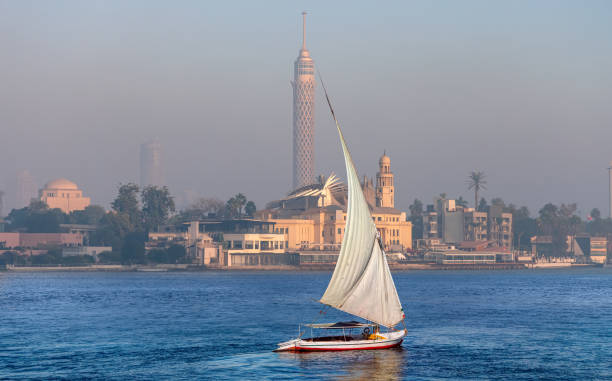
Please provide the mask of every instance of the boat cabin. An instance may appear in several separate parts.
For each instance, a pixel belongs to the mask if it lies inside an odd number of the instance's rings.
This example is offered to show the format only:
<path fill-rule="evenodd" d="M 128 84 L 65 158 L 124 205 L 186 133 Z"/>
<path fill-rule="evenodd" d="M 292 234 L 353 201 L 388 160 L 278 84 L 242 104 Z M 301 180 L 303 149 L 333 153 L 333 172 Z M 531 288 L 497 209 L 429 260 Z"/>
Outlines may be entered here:
<path fill-rule="evenodd" d="M 354 321 L 349 321 L 347 322 L 313 324 L 305 324 L 305 326 L 311 328 L 311 337 L 302 339 L 306 341 L 342 341 L 365 340 L 373 340 L 385 338 L 380 333 L 380 328 L 377 324 L 371 323 L 365 323 Z M 314 329 L 324 330 L 328 335 L 315 336 Z"/>

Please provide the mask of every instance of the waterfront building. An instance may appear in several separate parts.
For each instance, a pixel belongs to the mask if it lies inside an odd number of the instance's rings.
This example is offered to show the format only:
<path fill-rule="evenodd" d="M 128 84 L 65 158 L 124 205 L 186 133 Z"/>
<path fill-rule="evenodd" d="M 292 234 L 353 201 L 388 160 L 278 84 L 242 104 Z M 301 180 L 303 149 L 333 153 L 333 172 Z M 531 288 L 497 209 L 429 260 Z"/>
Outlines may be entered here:
<path fill-rule="evenodd" d="M 266 208 L 257 212 L 256 217 L 265 221 L 273 222 L 278 232 L 285 235 L 288 250 L 325 250 L 330 251 L 339 250 L 344 235 L 346 220 L 347 189 L 333 173 L 327 178 L 319 177 L 317 182 L 295 190 L 283 199 L 269 203 Z M 412 223 L 406 220 L 406 213 L 394 208 L 394 192 L 393 175 L 390 169 L 390 159 L 385 153 L 379 160 L 376 188 L 374 188 L 371 180 L 364 176 L 361 185 L 375 223 L 381 234 L 382 243 L 387 251 L 403 252 L 412 248 Z"/>
<path fill-rule="evenodd" d="M 426 209 L 423 215 L 423 240 L 439 239 L 438 221 L 438 214 L 435 210 L 433 205 L 427 205 Z"/>
<path fill-rule="evenodd" d="M 191 259 L 194 264 L 203 265 L 207 265 L 219 263 L 219 260 L 222 256 L 222 246 L 214 242 L 213 238 L 208 234 L 202 231 L 200 221 L 192 221 L 183 225 L 183 229 L 176 230 L 176 228 L 164 227 L 158 232 L 149 232 L 147 242 L 145 246 L 146 251 L 148 252 L 154 249 L 161 249 L 166 248 L 172 245 L 180 245 L 185 247 L 187 255 Z"/>
<path fill-rule="evenodd" d="M 428 240 L 437 238 L 441 239 L 443 243 L 454 244 L 464 241 L 464 224 L 463 207 L 456 204 L 455 200 L 436 197 L 433 204 L 428 205 L 423 216 L 423 239 Z"/>
<path fill-rule="evenodd" d="M 285 242 L 285 249 L 290 250 L 302 250 L 310 248 L 315 240 L 315 221 L 307 218 L 271 218 L 266 221 L 273 222 L 275 225 L 274 232 L 283 235 Z"/>
<path fill-rule="evenodd" d="M 605 263 L 607 258 L 607 248 L 608 242 L 606 237 L 590 237 L 590 248 L 589 255 L 591 262 L 598 263 Z"/>
<path fill-rule="evenodd" d="M 17 176 L 16 203 L 15 208 L 22 208 L 28 206 L 32 200 L 38 198 L 38 188 L 35 180 L 33 176 L 26 170 L 22 170 L 24 171 L 19 172 Z"/>
<path fill-rule="evenodd" d="M 79 210 L 83 210 L 90 205 L 90 197 L 84 197 L 82 192 L 75 183 L 63 178 L 61 178 L 48 182 L 40 192 L 40 200 L 48 205 L 49 209 L 58 208 L 68 214 L 73 211 Z"/>
<path fill-rule="evenodd" d="M 535 257 L 545 256 L 546 257 L 552 257 L 555 253 L 553 254 L 552 235 L 542 235 L 540 236 L 534 236 L 530 238 L 531 247 L 532 251 L 532 255 Z M 558 255 L 560 253 L 556 253 Z"/>
<path fill-rule="evenodd" d="M 237 219 L 233 220 L 202 221 L 201 224 L 208 234 L 212 236 L 223 237 L 223 252 L 219 260 L 219 264 L 229 267 L 250 266 L 276 266 L 285 265 L 294 266 L 299 264 L 299 256 L 295 253 L 288 253 L 285 234 L 275 232 L 275 226 L 273 222 L 254 219 Z"/>
<path fill-rule="evenodd" d="M 346 216 L 346 208 L 334 205 L 320 208 L 312 208 L 295 215 L 291 218 L 282 218 L 283 211 L 264 210 L 257 213 L 265 221 L 274 222 L 280 233 L 285 234 L 288 243 L 287 247 L 291 250 L 306 250 L 310 249 L 323 250 L 339 250 L 345 232 Z M 405 212 L 389 208 L 373 208 L 371 212 L 376 226 L 381 234 L 381 238 L 386 251 L 404 251 L 412 248 L 412 223 L 406 220 Z"/>
<path fill-rule="evenodd" d="M 434 262 L 437 264 L 456 264 L 454 265 L 463 264 L 496 264 L 496 252 L 466 252 L 458 250 L 449 250 L 447 251 L 432 251 L 425 254 L 424 260 Z"/>
<path fill-rule="evenodd" d="M 439 213 L 441 216 L 441 221 L 440 225 L 442 228 L 442 240 L 446 243 L 461 243 L 464 239 L 464 222 L 463 207 L 456 205 L 455 200 L 438 199 Z"/>
<path fill-rule="evenodd" d="M 434 262 L 438 264 L 482 264 L 505 263 L 513 263 L 515 258 L 513 253 L 508 248 L 497 246 L 494 241 L 465 241 L 454 247 L 441 247 L 433 248 L 423 256 L 425 260 Z"/>
<path fill-rule="evenodd" d="M 464 241 L 486 241 L 488 238 L 488 217 L 486 212 L 480 212 L 476 211 L 472 208 L 465 208 L 464 211 Z"/>
<path fill-rule="evenodd" d="M 93 257 L 96 262 L 98 262 L 98 254 L 105 252 L 111 252 L 113 247 L 107 246 L 74 246 L 72 247 L 66 247 L 62 249 L 62 257 L 79 256 L 87 255 Z"/>
<path fill-rule="evenodd" d="M 12 232 L 6 232 L 4 233 L 0 233 L 0 248 L 13 248 L 17 247 L 28 248 L 33 248 L 53 246 L 83 246 L 83 235 L 76 233 L 34 233 Z"/>
<path fill-rule="evenodd" d="M 511 248 L 512 246 L 512 214 L 503 212 L 503 206 L 493 205 L 489 207 L 488 218 L 488 239 L 496 242 L 496 244 L 502 247 Z"/>
<path fill-rule="evenodd" d="M 503 212 L 503 206 L 490 206 L 487 212 L 476 211 L 472 208 L 465 208 L 457 204 L 455 200 L 436 198 L 434 206 L 429 204 L 423 216 L 423 239 L 430 239 L 440 238 L 446 244 L 458 244 L 464 241 L 492 241 L 500 247 L 512 248 L 512 214 Z"/>
<path fill-rule="evenodd" d="M 4 232 L 0 233 L 0 249 L 6 249 L 18 247 L 20 246 L 20 233 L 18 232 Z"/>
<path fill-rule="evenodd" d="M 163 173 L 162 150 L 162 146 L 158 139 L 154 139 L 140 145 L 140 187 L 143 188 L 150 185 L 157 186 L 162 186 L 166 185 L 164 179 Z"/>
<path fill-rule="evenodd" d="M 82 236 L 83 241 L 83 245 L 85 246 L 89 245 L 91 240 L 91 236 L 97 229 L 97 225 L 79 224 L 60 224 L 60 228 L 61 228 L 63 232 L 70 233 L 78 234 Z"/>
<path fill-rule="evenodd" d="M 291 205 L 291 203 L 282 203 L 280 207 L 261 210 L 256 213 L 258 219 L 274 223 L 275 231 L 285 236 L 286 246 L 289 250 L 339 250 L 344 235 L 346 222 L 346 206 L 342 204 L 334 204 L 323 206 L 318 206 L 319 202 L 315 201 L 314 206 L 301 209 L 293 209 L 283 208 L 283 205 Z M 403 252 L 412 248 L 412 223 L 406 220 L 406 213 L 393 208 L 371 207 L 371 212 L 376 226 L 380 232 L 382 241 L 386 250 Z"/>
<path fill-rule="evenodd" d="M 309 52 L 306 47 L 306 13 L 303 11 L 303 38 L 302 47 L 294 64 L 294 80 L 292 81 L 293 91 L 293 189 L 297 189 L 311 184 L 314 180 L 314 113 L 315 87 L 314 62 Z"/>

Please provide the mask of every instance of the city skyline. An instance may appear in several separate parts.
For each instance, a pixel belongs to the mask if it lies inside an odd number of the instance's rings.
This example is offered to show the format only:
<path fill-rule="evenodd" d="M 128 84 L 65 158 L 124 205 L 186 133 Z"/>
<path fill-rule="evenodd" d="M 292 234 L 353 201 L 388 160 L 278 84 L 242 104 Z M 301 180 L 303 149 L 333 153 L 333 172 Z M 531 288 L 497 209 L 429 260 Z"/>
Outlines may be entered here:
<path fill-rule="evenodd" d="M 492 6 L 479 1 L 458 4 L 396 3 L 383 8 L 372 5 L 325 4 L 309 3 L 309 45 L 328 84 L 360 174 L 375 174 L 377 157 L 365 148 L 386 149 L 394 163 L 398 209 L 405 210 L 415 197 L 428 204 L 440 192 L 469 199 L 464 179 L 471 170 L 481 170 L 488 174 L 489 188 L 482 197 L 498 197 L 530 208 L 533 215 L 546 202 L 577 202 L 582 216 L 595 207 L 608 210 L 607 164 L 612 156 L 606 142 L 612 138 L 612 116 L 606 105 L 610 96 L 612 59 L 608 50 L 610 5 L 595 1 L 588 8 L 565 2 L 519 3 Z M 218 4 L 214 18 L 195 3 L 172 8 L 153 2 L 143 14 L 140 4 L 107 3 L 98 7 L 74 2 L 72 7 L 28 6 L 26 2 L 2 3 L 0 17 L 12 33 L 0 37 L 10 53 L 2 64 L 2 133 L 13 138 L 1 140 L 0 159 L 6 164 L 0 178 L 0 189 L 9 191 L 18 172 L 26 167 L 41 183 L 63 176 L 77 182 L 96 204 L 109 205 L 119 183 L 138 182 L 138 148 L 143 136 L 159 136 L 167 154 L 167 182 L 173 195 L 192 190 L 201 195 L 223 198 L 242 191 L 260 206 L 291 191 L 291 134 L 290 61 L 301 33 L 300 13 L 305 7 L 279 3 L 265 10 L 243 3 L 248 16 L 236 15 L 231 7 Z M 333 125 L 325 112 L 316 114 L 315 174 L 341 173 L 341 155 L 333 144 Z"/>

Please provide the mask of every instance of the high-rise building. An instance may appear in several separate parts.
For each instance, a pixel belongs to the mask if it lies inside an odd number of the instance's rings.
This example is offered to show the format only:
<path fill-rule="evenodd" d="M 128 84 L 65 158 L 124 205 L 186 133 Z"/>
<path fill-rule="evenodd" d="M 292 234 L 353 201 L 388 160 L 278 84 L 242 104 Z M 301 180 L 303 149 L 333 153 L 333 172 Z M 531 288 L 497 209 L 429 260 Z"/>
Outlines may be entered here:
<path fill-rule="evenodd" d="M 315 86 L 314 63 L 306 47 L 306 43 L 305 32 L 306 12 L 303 12 L 303 43 L 299 55 L 294 64 L 293 101 L 293 188 L 296 189 L 314 183 L 314 106 Z"/>
<path fill-rule="evenodd" d="M 17 176 L 17 182 L 16 197 L 15 201 L 16 203 L 15 208 L 21 208 L 25 207 L 29 205 L 32 199 L 38 199 L 38 188 L 35 180 L 28 170 L 24 170 L 19 172 Z"/>
<path fill-rule="evenodd" d="M 140 151 L 140 186 L 143 188 L 148 185 L 161 186 L 165 185 L 163 174 L 162 159 L 162 148 L 159 140 L 154 139 L 146 143 L 141 144 Z"/>
<path fill-rule="evenodd" d="M 383 207 L 394 208 L 394 176 L 390 169 L 390 159 L 385 152 L 379 161 L 379 171 L 376 176 L 377 183 L 376 188 L 376 206 Z"/>
<path fill-rule="evenodd" d="M 609 176 L 609 217 L 612 218 L 612 161 L 611 161 L 608 168 Z"/>

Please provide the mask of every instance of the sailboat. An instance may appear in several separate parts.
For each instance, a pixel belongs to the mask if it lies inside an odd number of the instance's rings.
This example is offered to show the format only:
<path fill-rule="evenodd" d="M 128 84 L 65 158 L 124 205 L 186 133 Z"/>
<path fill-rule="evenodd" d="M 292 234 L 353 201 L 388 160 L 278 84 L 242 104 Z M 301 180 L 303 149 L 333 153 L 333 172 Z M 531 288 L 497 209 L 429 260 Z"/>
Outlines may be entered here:
<path fill-rule="evenodd" d="M 381 349 L 399 346 L 408 332 L 404 326 L 402 330 L 395 328 L 405 317 L 387 261 L 380 235 L 377 230 L 361 187 L 357 173 L 340 127 L 323 83 L 326 99 L 337 128 L 344 157 L 347 174 L 348 198 L 346 228 L 339 255 L 333 274 L 326 290 L 319 302 L 367 321 L 365 322 L 354 321 L 305 325 L 310 328 L 311 337 L 303 337 L 307 331 L 300 328 L 300 333 L 297 338 L 278 344 L 276 351 L 327 351 Z M 333 333 L 325 335 L 314 335 L 314 329 Z M 380 327 L 386 328 L 384 333 Z"/>

